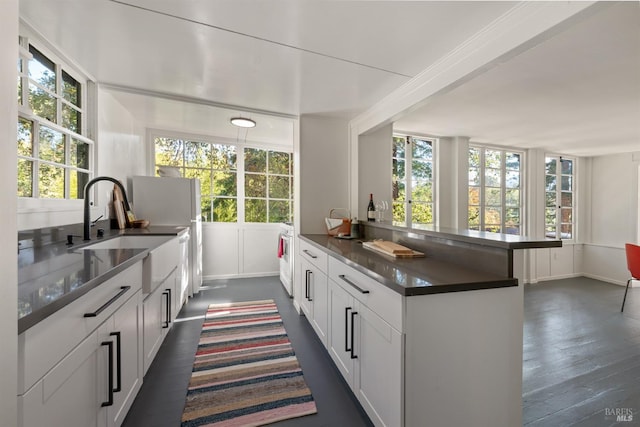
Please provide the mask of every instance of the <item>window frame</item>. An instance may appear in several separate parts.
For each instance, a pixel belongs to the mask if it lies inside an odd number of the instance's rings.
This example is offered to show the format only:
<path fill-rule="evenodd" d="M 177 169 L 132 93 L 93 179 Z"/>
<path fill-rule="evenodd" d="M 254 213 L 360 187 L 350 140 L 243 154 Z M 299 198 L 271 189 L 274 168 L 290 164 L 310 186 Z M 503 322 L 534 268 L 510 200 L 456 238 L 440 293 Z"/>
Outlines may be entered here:
<path fill-rule="evenodd" d="M 82 189 L 77 189 L 76 198 L 72 197 L 71 176 L 74 172 L 87 174 L 87 182 L 94 177 L 95 169 L 95 142 L 87 136 L 91 133 L 89 123 L 92 123 L 87 101 L 91 82 L 77 70 L 71 62 L 64 59 L 37 39 L 22 35 L 22 30 L 19 38 L 18 75 L 20 90 L 20 99 L 16 100 L 18 107 L 17 125 L 23 120 L 31 123 L 31 155 L 17 155 L 17 160 L 31 162 L 31 196 L 18 196 L 19 212 L 32 209 L 45 211 L 63 209 L 82 204 L 83 194 Z M 55 94 L 29 77 L 29 62 L 33 57 L 30 46 L 54 65 L 56 78 Z M 40 180 L 39 172 L 41 165 L 50 165 L 63 169 L 64 175 L 63 198 L 41 197 Z M 64 154 L 62 163 L 41 158 L 39 151 L 41 134 L 39 130 L 44 127 L 62 135 Z M 54 122 L 37 115 L 31 108 L 29 98 L 29 87 L 32 84 L 43 90 L 56 100 L 56 118 Z M 79 84 L 78 106 L 66 100 L 63 91 L 63 77 L 64 73 Z M 72 164 L 71 145 L 76 141 L 87 145 L 87 168 Z M 80 113 L 78 124 L 80 133 L 61 125 L 63 114 L 63 105 L 69 106 Z"/>
<path fill-rule="evenodd" d="M 479 144 L 469 144 L 467 152 L 467 229 L 472 230 L 477 230 L 471 227 L 469 220 L 469 212 L 472 206 L 477 206 L 479 210 L 479 221 L 477 231 L 516 235 L 525 235 L 526 233 L 526 175 L 525 171 L 526 159 L 526 152 L 522 150 L 509 147 L 501 147 Z M 500 231 L 494 231 L 486 230 L 486 227 L 498 224 L 486 224 L 486 208 L 492 206 L 486 204 L 486 151 L 497 151 L 501 153 L 500 170 L 500 187 L 490 187 L 493 188 L 500 188 Z M 519 212 L 519 234 L 506 233 L 507 209 L 512 208 L 506 204 L 507 199 L 506 195 L 508 189 L 506 180 L 507 172 L 512 170 L 507 168 L 507 154 L 516 154 L 520 156 L 519 180 L 519 184 L 517 188 L 519 192 L 519 202 L 518 206 Z M 479 161 L 479 186 L 471 185 L 469 174 L 473 166 L 469 161 L 470 153 L 471 149 L 480 150 Z M 470 205 L 470 199 L 471 189 L 478 186 L 478 205 Z"/>
<path fill-rule="evenodd" d="M 415 134 L 393 133 L 392 137 L 391 156 L 392 181 L 391 212 L 393 225 L 403 226 L 409 228 L 419 228 L 430 227 L 436 225 L 437 221 L 436 202 L 437 204 L 437 175 L 436 171 L 437 159 L 437 138 Z M 432 221 L 429 223 L 414 223 L 413 216 L 413 197 L 414 193 L 413 182 L 413 149 L 405 149 L 405 155 L 404 160 L 405 164 L 404 179 L 397 182 L 403 181 L 405 188 L 405 196 L 406 200 L 399 202 L 394 199 L 394 194 L 393 187 L 395 183 L 393 180 L 394 171 L 393 161 L 399 158 L 393 156 L 393 146 L 395 138 L 401 138 L 405 140 L 405 147 L 413 143 L 414 140 L 426 141 L 430 142 L 432 155 L 430 160 L 420 159 L 422 160 L 431 163 L 431 200 L 426 202 L 420 202 L 431 206 Z M 394 217 L 394 206 L 400 203 L 404 205 L 405 216 L 404 221 L 396 221 Z"/>
<path fill-rule="evenodd" d="M 269 150 L 289 154 L 290 188 L 289 211 L 290 221 L 293 221 L 294 209 L 294 169 L 292 164 L 294 157 L 292 148 L 275 144 L 260 144 L 238 141 L 234 139 L 207 135 L 203 135 L 157 129 L 149 129 L 147 133 L 148 150 L 150 161 L 148 173 L 152 176 L 157 176 L 157 170 L 160 165 L 156 164 L 155 145 L 156 138 L 164 138 L 178 140 L 194 141 L 216 145 L 225 145 L 235 147 L 236 167 L 233 171 L 236 175 L 236 196 L 222 197 L 236 199 L 237 208 L 236 215 L 236 221 L 212 221 L 203 220 L 203 224 L 222 224 L 243 226 L 248 225 L 277 225 L 283 222 L 269 222 L 268 203 L 267 207 L 267 222 L 251 222 L 245 220 L 245 200 L 250 199 L 256 199 L 256 197 L 245 197 L 245 149 L 256 149 L 266 151 L 268 156 Z M 269 198 L 267 186 L 267 197 L 257 199 L 264 199 L 285 200 L 277 198 Z M 216 199 L 212 188 L 211 200 Z M 176 168 L 185 169 L 184 164 Z M 218 170 L 211 168 L 212 173 Z M 267 180 L 269 175 L 267 172 Z"/>
<path fill-rule="evenodd" d="M 577 229 L 577 217 L 576 213 L 578 192 L 577 191 L 577 157 L 548 153 L 546 153 L 544 164 L 544 204 L 543 208 L 544 222 L 544 236 L 548 238 L 557 239 L 566 242 L 575 242 Z M 547 201 L 547 176 L 554 176 L 547 173 L 547 159 L 552 159 L 556 160 L 556 187 L 555 191 L 556 195 L 555 214 L 555 236 L 551 236 L 547 234 Z M 562 189 L 562 176 L 571 176 L 571 189 L 568 191 Z M 571 199 L 571 207 L 563 205 L 562 192 L 570 192 L 572 196 Z M 562 168 L 562 161 L 572 161 L 571 174 L 564 174 Z M 562 222 L 562 210 L 571 208 L 571 222 Z M 567 238 L 563 237 L 562 226 L 567 224 L 571 225 L 571 236 Z"/>

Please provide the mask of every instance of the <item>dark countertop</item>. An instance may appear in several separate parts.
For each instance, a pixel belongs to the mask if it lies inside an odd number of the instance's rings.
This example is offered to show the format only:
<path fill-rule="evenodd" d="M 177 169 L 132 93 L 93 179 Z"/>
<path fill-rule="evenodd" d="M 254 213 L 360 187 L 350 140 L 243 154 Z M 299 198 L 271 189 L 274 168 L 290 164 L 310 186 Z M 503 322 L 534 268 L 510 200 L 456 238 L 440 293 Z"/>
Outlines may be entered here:
<path fill-rule="evenodd" d="M 80 250 L 84 246 L 124 235 L 177 236 L 186 231 L 187 227 L 156 226 L 143 229 L 105 230 L 105 237 L 85 242 L 76 237 L 78 243 L 70 247 L 64 243 L 49 244 L 39 247 L 28 247 L 19 251 L 18 259 L 18 333 L 21 333 L 49 316 L 147 256 L 149 249 L 110 249 Z"/>
<path fill-rule="evenodd" d="M 388 222 L 362 222 L 364 226 L 384 229 L 409 233 L 410 237 L 417 238 L 424 236 L 470 243 L 477 245 L 506 249 L 524 249 L 541 248 L 562 247 L 562 241 L 551 239 L 538 239 L 525 236 L 471 230 L 432 226 L 425 226 L 421 228 L 410 228 L 394 225 Z"/>
<path fill-rule="evenodd" d="M 426 257 L 410 259 L 394 258 L 365 248 L 361 245 L 362 240 L 351 240 L 339 239 L 326 235 L 300 234 L 300 238 L 359 271 L 404 296 L 411 296 L 518 286 L 517 278 L 510 278 L 463 268 L 459 265 Z"/>

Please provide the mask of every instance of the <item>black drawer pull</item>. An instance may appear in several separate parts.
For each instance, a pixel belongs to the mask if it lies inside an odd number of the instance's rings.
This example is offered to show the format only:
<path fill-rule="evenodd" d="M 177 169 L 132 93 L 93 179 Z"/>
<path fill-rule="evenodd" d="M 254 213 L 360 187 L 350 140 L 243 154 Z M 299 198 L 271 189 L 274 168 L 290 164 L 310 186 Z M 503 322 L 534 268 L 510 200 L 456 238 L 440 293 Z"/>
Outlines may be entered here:
<path fill-rule="evenodd" d="M 355 316 L 359 313 L 354 311 L 351 314 L 351 333 L 350 342 L 351 346 L 350 350 L 351 354 L 351 359 L 355 359 L 359 357 L 354 353 L 354 322 Z"/>
<path fill-rule="evenodd" d="M 345 310 L 345 352 L 350 352 L 351 350 L 349 347 L 349 335 L 348 331 L 349 331 L 348 325 L 349 313 L 352 309 L 351 307 L 346 307 Z"/>
<path fill-rule="evenodd" d="M 312 283 L 313 271 L 309 270 L 308 271 L 308 275 L 309 279 L 308 284 L 309 289 L 308 294 L 308 301 L 313 301 L 312 296 L 312 291 L 313 291 L 312 287 Z"/>
<path fill-rule="evenodd" d="M 113 341 L 105 341 L 100 344 L 103 346 L 108 346 L 109 355 L 108 356 L 108 399 L 106 402 L 102 402 L 101 407 L 112 406 L 114 402 L 113 401 L 114 394 L 113 385 Z"/>
<path fill-rule="evenodd" d="M 165 289 L 168 293 L 167 312 L 167 319 L 168 323 L 171 323 L 172 315 L 172 290 L 169 288 Z"/>
<path fill-rule="evenodd" d="M 313 255 L 312 253 L 305 249 L 305 250 L 302 251 L 310 257 L 314 259 L 317 259 L 317 256 Z"/>
<path fill-rule="evenodd" d="M 162 327 L 163 329 L 168 328 L 169 328 L 169 302 L 169 292 L 165 292 L 167 291 L 163 292 L 162 291 L 162 295 L 167 297 L 166 302 L 167 305 L 165 311 L 165 315 L 167 319 L 164 321 L 164 325 Z"/>
<path fill-rule="evenodd" d="M 347 283 L 358 291 L 363 294 L 369 294 L 370 292 L 369 290 L 365 290 L 361 288 L 354 283 L 348 279 L 347 279 L 345 275 L 339 275 L 338 277 Z"/>
<path fill-rule="evenodd" d="M 117 384 L 113 391 L 116 392 L 120 392 L 122 388 L 122 365 L 121 336 L 121 332 L 112 332 L 109 336 L 116 336 L 116 345 L 117 349 L 116 358 L 116 372 Z"/>
<path fill-rule="evenodd" d="M 84 317 L 96 317 L 110 305 L 114 302 L 131 288 L 131 286 L 122 286 L 120 292 L 113 297 L 103 305 L 94 312 L 86 313 L 85 312 Z"/>

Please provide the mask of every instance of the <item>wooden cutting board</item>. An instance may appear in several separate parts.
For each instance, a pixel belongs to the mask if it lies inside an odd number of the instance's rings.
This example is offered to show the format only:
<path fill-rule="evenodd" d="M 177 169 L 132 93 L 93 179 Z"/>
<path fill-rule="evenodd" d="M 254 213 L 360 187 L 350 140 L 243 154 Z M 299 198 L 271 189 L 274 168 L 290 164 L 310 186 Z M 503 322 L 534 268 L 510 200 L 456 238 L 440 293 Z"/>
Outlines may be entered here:
<path fill-rule="evenodd" d="M 367 242 L 363 242 L 363 247 L 397 258 L 410 258 L 425 257 L 424 253 L 416 251 L 393 242 L 387 241 L 377 240 L 375 241 Z"/>

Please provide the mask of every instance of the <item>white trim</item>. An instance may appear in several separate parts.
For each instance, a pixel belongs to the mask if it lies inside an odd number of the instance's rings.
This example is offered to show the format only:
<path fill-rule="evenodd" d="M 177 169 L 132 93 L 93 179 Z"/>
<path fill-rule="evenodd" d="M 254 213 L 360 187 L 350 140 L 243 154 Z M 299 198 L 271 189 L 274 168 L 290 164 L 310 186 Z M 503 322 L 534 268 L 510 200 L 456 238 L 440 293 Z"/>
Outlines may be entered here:
<path fill-rule="evenodd" d="M 100 82 L 100 87 L 107 89 L 131 94 L 140 95 L 195 104 L 209 106 L 226 109 L 233 110 L 244 113 L 260 114 L 265 115 L 293 119 L 300 119 L 297 115 L 253 108 L 217 102 L 202 98 L 192 97 L 174 93 L 158 91 L 154 91 L 146 89 L 106 82 Z"/>
<path fill-rule="evenodd" d="M 602 276 L 586 273 L 582 273 L 577 275 L 601 281 L 613 284 L 622 286 L 626 286 L 626 280 L 622 281 L 617 280 Z M 634 285 L 633 280 L 629 287 L 636 287 L 640 286 L 640 285 Z"/>
<path fill-rule="evenodd" d="M 29 40 L 33 39 L 37 40 L 35 47 L 41 52 L 55 63 L 61 63 L 64 65 L 68 65 L 72 70 L 64 68 L 67 73 L 84 84 L 89 80 L 96 81 L 96 79 L 79 64 L 70 58 L 54 45 L 39 31 L 28 21 L 21 17 L 19 18 L 19 30 L 20 36 L 26 36 Z"/>
<path fill-rule="evenodd" d="M 203 281 L 212 280 L 228 279 L 243 278 L 267 277 L 275 276 L 279 276 L 279 271 L 274 272 L 254 273 L 245 274 L 247 273 L 241 274 L 211 275 L 203 276 Z M 205 286 L 207 285 L 202 285 Z"/>
<path fill-rule="evenodd" d="M 496 66 L 505 60 L 529 49 L 570 25 L 570 18 L 598 10 L 596 6 L 597 2 L 520 2 L 504 14 L 428 68 L 349 122 L 349 198 L 352 215 L 360 217 L 358 210 L 358 136 L 376 129 L 389 123 L 427 103 L 430 97 L 453 89 L 471 78 Z"/>

